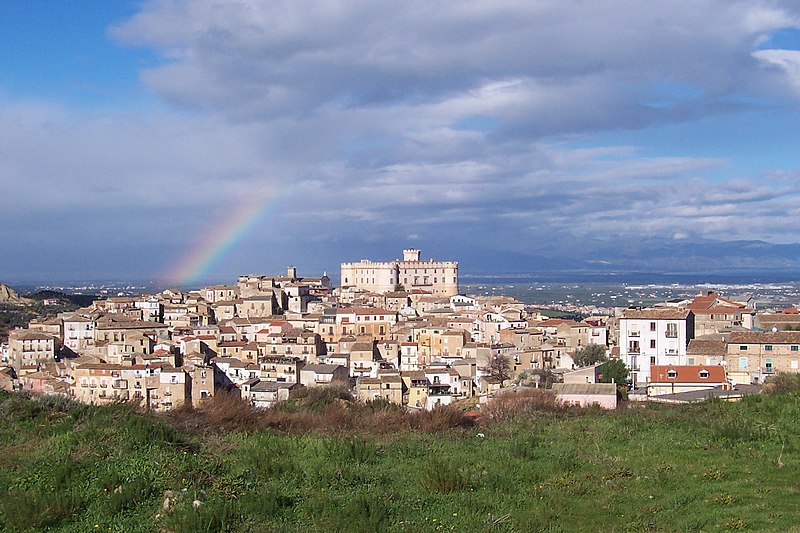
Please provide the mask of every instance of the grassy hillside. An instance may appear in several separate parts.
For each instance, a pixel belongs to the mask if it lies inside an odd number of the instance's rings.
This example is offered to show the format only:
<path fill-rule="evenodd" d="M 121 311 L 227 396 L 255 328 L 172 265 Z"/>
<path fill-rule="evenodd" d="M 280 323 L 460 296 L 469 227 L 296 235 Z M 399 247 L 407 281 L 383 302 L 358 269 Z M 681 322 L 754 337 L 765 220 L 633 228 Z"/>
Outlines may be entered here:
<path fill-rule="evenodd" d="M 410 418 L 388 405 L 357 406 L 341 399 L 303 404 L 301 400 L 265 417 L 248 411 L 233 417 L 229 398 L 204 415 L 184 411 L 165 418 L 139 414 L 129 404 L 95 408 L 50 400 L 3 395 L 0 400 L 0 494 L 0 527 L 6 530 L 115 531 L 645 531 L 797 531 L 800 520 L 800 393 L 793 391 L 745 398 L 740 404 L 713 403 L 679 407 L 648 406 L 611 413 L 546 408 L 541 398 L 497 407 L 476 426 L 464 426 L 459 414 L 450 411 Z"/>

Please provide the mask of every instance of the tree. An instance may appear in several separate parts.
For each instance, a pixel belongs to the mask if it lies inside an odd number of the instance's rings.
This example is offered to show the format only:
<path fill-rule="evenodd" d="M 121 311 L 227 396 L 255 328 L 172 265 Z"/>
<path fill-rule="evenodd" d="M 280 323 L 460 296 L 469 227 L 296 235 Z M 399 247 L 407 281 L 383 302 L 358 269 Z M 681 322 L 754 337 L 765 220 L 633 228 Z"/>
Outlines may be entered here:
<path fill-rule="evenodd" d="M 533 369 L 527 370 L 519 374 L 515 380 L 516 384 L 521 386 L 547 389 L 551 388 L 554 383 L 558 382 L 558 376 L 550 369 L 540 368 L 542 369 Z"/>
<path fill-rule="evenodd" d="M 625 362 L 619 359 L 607 360 L 603 365 L 602 372 L 602 381 L 605 383 L 609 383 L 613 382 L 622 385 L 627 383 L 629 375 L 629 371 L 625 364 Z"/>
<path fill-rule="evenodd" d="M 498 354 L 499 355 L 494 355 L 489 358 L 486 365 L 480 369 L 488 375 L 488 376 L 497 380 L 503 386 L 505 382 L 510 379 L 513 368 L 513 364 L 512 360 L 508 355 Z"/>
<path fill-rule="evenodd" d="M 575 351 L 572 357 L 575 364 L 580 367 L 593 365 L 607 360 L 606 347 L 601 345 L 591 343 Z"/>

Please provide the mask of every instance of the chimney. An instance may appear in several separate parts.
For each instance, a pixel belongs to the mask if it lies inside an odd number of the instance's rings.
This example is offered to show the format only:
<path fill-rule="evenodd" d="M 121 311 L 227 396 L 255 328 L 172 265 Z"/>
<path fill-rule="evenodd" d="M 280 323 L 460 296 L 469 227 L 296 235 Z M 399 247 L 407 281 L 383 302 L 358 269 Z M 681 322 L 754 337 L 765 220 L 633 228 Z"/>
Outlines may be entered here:
<path fill-rule="evenodd" d="M 287 269 L 287 277 L 293 280 L 297 279 L 297 274 L 296 267 L 290 265 Z"/>

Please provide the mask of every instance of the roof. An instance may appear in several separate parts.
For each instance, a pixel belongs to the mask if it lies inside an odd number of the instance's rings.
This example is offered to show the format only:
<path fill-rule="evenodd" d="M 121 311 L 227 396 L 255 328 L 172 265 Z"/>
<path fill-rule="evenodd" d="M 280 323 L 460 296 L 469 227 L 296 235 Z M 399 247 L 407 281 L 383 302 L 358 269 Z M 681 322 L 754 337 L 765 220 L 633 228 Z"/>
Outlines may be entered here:
<path fill-rule="evenodd" d="M 356 341 L 351 346 L 351 351 L 368 351 L 373 352 L 373 342 L 360 342 Z"/>
<path fill-rule="evenodd" d="M 48 340 L 53 341 L 55 336 L 38 331 L 26 330 L 12 330 L 9 335 L 11 339 L 12 338 L 18 340 Z"/>
<path fill-rule="evenodd" d="M 326 364 L 308 364 L 300 370 L 304 372 L 311 371 L 321 374 L 327 374 L 332 373 L 339 368 L 344 368 L 340 365 Z"/>
<path fill-rule="evenodd" d="M 297 383 L 280 382 L 259 380 L 257 383 L 251 385 L 250 392 L 274 392 L 281 389 L 290 389 L 296 387 Z"/>
<path fill-rule="evenodd" d="M 575 384 L 569 383 L 557 383 L 553 385 L 553 389 L 557 394 L 592 395 L 612 395 L 616 396 L 617 390 L 616 384 L 610 383 L 579 383 Z"/>
<path fill-rule="evenodd" d="M 777 332 L 730 332 L 728 339 L 729 344 L 800 344 L 800 332 L 781 331 Z"/>
<path fill-rule="evenodd" d="M 642 319 L 665 320 L 685 320 L 692 311 L 685 309 L 673 309 L 669 308 L 667 309 L 624 309 L 622 316 L 623 319 Z"/>
<path fill-rule="evenodd" d="M 727 343 L 721 339 L 699 339 L 695 338 L 690 341 L 687 350 L 687 355 L 722 355 L 726 353 L 726 349 Z"/>
<path fill-rule="evenodd" d="M 727 383 L 727 379 L 724 366 L 718 365 L 652 365 L 650 368 L 650 383 L 701 383 L 705 384 L 710 383 Z M 700 377 L 701 372 L 707 372 L 707 378 Z M 676 377 L 669 377 L 672 375 Z"/>

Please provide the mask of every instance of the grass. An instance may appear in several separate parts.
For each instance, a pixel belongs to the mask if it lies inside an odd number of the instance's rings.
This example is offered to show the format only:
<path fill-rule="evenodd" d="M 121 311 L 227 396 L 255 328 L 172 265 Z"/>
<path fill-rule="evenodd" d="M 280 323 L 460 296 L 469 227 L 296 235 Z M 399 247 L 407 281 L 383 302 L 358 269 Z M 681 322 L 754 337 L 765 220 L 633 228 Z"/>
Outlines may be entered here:
<path fill-rule="evenodd" d="M 313 393 L 270 413 L 249 412 L 228 397 L 206 413 L 185 411 L 162 417 L 138 413 L 132 405 L 89 407 L 19 395 L 0 395 L 0 510 L 0 529 L 13 531 L 545 531 L 797 531 L 800 520 L 800 394 L 796 388 L 748 398 L 739 403 L 714 402 L 685 406 L 642 406 L 609 413 L 581 410 L 558 410 L 543 396 L 504 402 L 476 426 L 467 426 L 451 410 L 413 417 L 384 404 L 357 405 L 333 391 Z"/>

